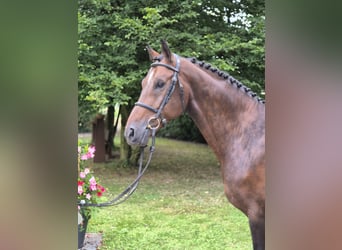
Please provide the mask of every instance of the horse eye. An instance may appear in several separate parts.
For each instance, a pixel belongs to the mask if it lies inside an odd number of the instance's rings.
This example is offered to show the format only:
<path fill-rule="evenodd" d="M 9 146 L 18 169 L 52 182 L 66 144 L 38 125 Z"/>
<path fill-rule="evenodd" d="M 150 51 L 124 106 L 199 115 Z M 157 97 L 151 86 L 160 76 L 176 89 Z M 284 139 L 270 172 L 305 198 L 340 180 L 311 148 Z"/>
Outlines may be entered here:
<path fill-rule="evenodd" d="M 155 88 L 160 88 L 164 87 L 165 83 L 164 81 L 157 81 L 156 86 L 155 84 Z"/>

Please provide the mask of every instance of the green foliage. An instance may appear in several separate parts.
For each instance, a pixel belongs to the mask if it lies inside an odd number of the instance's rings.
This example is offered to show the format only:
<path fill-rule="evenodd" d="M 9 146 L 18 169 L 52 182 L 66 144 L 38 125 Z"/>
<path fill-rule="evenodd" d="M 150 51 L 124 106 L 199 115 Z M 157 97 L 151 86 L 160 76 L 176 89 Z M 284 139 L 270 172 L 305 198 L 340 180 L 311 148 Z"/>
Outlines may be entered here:
<path fill-rule="evenodd" d="M 195 57 L 210 63 L 220 69 L 228 72 L 263 97 L 265 88 L 264 73 L 264 20 L 264 0 L 256 0 L 226 1 L 220 0 L 187 0 L 183 1 L 173 0 L 120 1 L 100 0 L 79 0 L 79 11 L 78 15 L 79 23 L 79 118 L 81 126 L 87 123 L 90 115 L 97 112 L 107 105 L 116 103 L 132 105 L 137 99 L 140 92 L 140 83 L 147 71 L 150 63 L 144 47 L 148 44 L 159 51 L 160 45 L 160 39 L 166 39 L 170 46 L 171 50 L 185 57 Z M 194 126 L 191 122 L 189 126 Z"/>

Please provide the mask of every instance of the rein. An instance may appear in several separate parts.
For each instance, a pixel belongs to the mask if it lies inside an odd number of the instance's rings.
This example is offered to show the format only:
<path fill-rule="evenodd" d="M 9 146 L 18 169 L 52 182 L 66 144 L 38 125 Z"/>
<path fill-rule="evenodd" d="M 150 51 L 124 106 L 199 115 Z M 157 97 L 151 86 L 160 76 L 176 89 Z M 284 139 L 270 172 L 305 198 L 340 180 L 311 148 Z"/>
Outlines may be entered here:
<path fill-rule="evenodd" d="M 144 167 L 143 166 L 144 150 L 145 146 L 140 148 L 139 167 L 138 174 L 136 178 L 127 188 L 114 198 L 111 200 L 107 202 L 99 203 L 96 204 L 92 203 L 87 203 L 84 201 L 78 202 L 77 206 L 78 205 L 81 207 L 104 207 L 117 205 L 125 201 L 134 193 L 138 186 L 140 180 L 151 162 L 152 156 L 155 150 L 155 140 L 156 128 L 149 128 L 152 132 L 152 143 L 150 147 L 148 160 L 147 161 Z M 145 132 L 148 132 L 147 128 Z"/>

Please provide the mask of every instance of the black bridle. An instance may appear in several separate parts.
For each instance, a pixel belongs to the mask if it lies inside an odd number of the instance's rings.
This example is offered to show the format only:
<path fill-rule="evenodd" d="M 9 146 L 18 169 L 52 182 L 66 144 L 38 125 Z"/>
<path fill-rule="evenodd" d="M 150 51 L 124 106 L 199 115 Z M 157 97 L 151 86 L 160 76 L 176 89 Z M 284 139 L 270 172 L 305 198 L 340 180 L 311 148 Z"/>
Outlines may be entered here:
<path fill-rule="evenodd" d="M 174 53 L 174 55 L 176 59 L 176 66 L 174 67 L 170 65 L 163 63 L 160 62 L 160 58 L 156 60 L 158 60 L 158 61 L 151 64 L 151 67 L 163 66 L 173 71 L 174 72 L 172 78 L 171 83 L 158 109 L 151 106 L 141 102 L 137 102 L 136 101 L 135 106 L 139 106 L 149 110 L 156 114 L 155 116 L 151 117 L 148 121 L 147 128 L 150 129 L 157 129 L 160 125 L 162 123 L 166 123 L 166 121 L 162 116 L 162 112 L 164 108 L 169 101 L 175 89 L 177 82 L 180 89 L 180 96 L 182 105 L 183 113 L 185 109 L 184 104 L 184 90 L 183 86 L 179 80 L 178 76 L 180 67 L 180 60 L 178 55 Z"/>

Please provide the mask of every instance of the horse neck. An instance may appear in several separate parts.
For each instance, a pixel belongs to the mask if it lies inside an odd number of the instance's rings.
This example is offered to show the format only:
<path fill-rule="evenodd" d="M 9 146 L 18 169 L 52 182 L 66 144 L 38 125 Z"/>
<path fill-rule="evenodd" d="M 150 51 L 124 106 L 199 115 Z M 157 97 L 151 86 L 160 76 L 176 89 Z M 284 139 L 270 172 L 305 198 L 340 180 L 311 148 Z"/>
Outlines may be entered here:
<path fill-rule="evenodd" d="M 222 78 L 221 80 L 213 74 L 187 61 L 184 64 L 184 74 L 190 86 L 190 95 L 187 110 L 189 114 L 196 124 L 209 145 L 212 148 L 219 159 L 230 152 L 229 147 L 234 146 L 235 142 L 246 140 L 253 144 L 252 141 L 264 136 L 264 104 L 259 103 L 241 90 L 232 85 Z M 253 138 L 244 138 L 248 136 Z"/>

